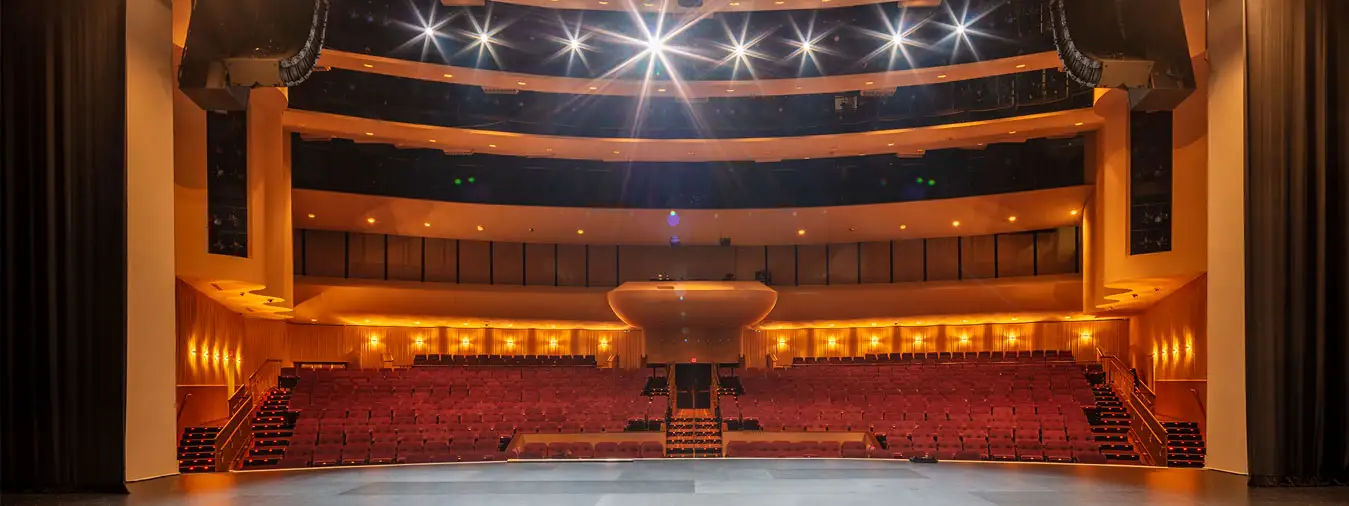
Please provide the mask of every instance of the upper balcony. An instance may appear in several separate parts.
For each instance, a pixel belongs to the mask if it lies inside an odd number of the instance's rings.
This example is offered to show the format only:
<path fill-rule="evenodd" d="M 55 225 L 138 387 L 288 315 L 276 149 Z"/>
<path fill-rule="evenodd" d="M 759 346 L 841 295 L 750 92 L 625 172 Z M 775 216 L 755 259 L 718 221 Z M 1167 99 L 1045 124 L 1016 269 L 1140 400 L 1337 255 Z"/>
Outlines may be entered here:
<path fill-rule="evenodd" d="M 994 120 L 1092 107 L 1093 90 L 1076 85 L 1061 71 L 1054 69 L 1023 72 L 974 79 L 892 88 L 893 94 L 851 92 L 760 97 L 721 97 L 690 101 L 668 96 L 575 95 L 524 91 L 508 94 L 488 94 L 482 87 L 343 70 L 316 73 L 305 83 L 290 90 L 290 106 L 295 109 L 402 123 L 537 135 L 585 137 L 675 139 L 779 137 L 879 131 Z"/>

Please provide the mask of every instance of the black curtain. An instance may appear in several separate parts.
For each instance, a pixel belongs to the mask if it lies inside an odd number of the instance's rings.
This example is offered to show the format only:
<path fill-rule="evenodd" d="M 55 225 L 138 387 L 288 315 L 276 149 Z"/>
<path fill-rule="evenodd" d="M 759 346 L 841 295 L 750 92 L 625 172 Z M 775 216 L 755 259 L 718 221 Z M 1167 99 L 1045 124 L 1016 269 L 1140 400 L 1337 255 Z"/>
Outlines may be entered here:
<path fill-rule="evenodd" d="M 1346 106 L 1349 11 L 1346 0 L 1250 0 L 1246 3 L 1248 62 L 1248 134 L 1246 259 L 1248 444 L 1250 479 L 1254 486 L 1349 484 L 1349 324 L 1349 248 L 1346 243 L 1349 232 L 1349 115 Z"/>
<path fill-rule="evenodd" d="M 0 157 L 3 168 L 0 214 L 0 352 L 0 489 L 7 491 L 59 492 L 76 491 L 124 492 L 126 348 L 125 119 L 125 0 L 1 0 L 0 7 Z"/>

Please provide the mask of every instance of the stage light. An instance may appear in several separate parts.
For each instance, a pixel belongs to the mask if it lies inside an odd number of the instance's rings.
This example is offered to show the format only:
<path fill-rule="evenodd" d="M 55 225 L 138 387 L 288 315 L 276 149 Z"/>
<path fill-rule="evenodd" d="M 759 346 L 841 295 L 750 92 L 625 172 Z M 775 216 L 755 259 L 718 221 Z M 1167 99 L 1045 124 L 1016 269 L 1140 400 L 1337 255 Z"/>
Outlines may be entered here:
<path fill-rule="evenodd" d="M 424 28 L 424 36 L 430 38 L 436 36 L 436 30 L 432 27 L 428 26 Z"/>
<path fill-rule="evenodd" d="M 491 41 L 491 35 L 486 32 L 479 32 L 476 37 L 478 43 L 485 45 L 489 44 Z"/>
<path fill-rule="evenodd" d="M 897 31 L 892 35 L 891 40 L 892 45 L 897 46 L 903 45 L 906 40 L 904 33 L 901 31 Z"/>
<path fill-rule="evenodd" d="M 742 58 L 746 57 L 747 49 L 742 45 L 737 44 L 732 47 L 732 56 L 736 58 Z"/>
<path fill-rule="evenodd" d="M 966 33 L 967 27 L 964 23 L 960 23 L 955 26 L 955 31 L 957 35 L 964 36 Z"/>
<path fill-rule="evenodd" d="M 665 47 L 664 41 L 659 36 L 653 36 L 647 40 L 646 44 L 649 51 L 654 55 L 659 56 L 663 54 Z"/>
<path fill-rule="evenodd" d="M 581 41 L 577 39 L 570 39 L 567 44 L 569 49 L 574 52 L 579 52 L 582 47 Z"/>
<path fill-rule="evenodd" d="M 376 223 L 376 219 L 372 217 L 371 218 L 367 218 L 367 220 L 366 220 L 369 224 L 373 224 Z"/>
<path fill-rule="evenodd" d="M 808 40 L 803 40 L 800 45 L 802 53 L 810 53 L 813 49 L 812 43 Z"/>
<path fill-rule="evenodd" d="M 317 216 L 313 213 L 310 213 L 306 216 L 311 219 L 312 219 L 316 217 Z"/>

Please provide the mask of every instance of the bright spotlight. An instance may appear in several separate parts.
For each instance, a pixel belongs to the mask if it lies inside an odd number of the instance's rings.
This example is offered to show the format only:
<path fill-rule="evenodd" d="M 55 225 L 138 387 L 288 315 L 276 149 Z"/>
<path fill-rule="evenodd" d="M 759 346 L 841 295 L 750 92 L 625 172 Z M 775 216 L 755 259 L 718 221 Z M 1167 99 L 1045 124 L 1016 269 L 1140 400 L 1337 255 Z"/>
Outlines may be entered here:
<path fill-rule="evenodd" d="M 746 56 L 747 51 L 745 47 L 737 44 L 732 49 L 732 56 L 738 58 L 742 58 Z"/>
<path fill-rule="evenodd" d="M 572 51 L 580 51 L 582 46 L 581 41 L 577 39 L 572 39 L 568 41 L 568 48 Z"/>
<path fill-rule="evenodd" d="M 424 28 L 424 36 L 428 37 L 428 38 L 436 36 L 436 32 L 434 28 L 429 26 L 428 26 Z"/>
<path fill-rule="evenodd" d="M 648 50 L 652 53 L 658 55 L 662 54 L 664 50 L 664 41 L 657 37 L 653 37 L 647 40 Z"/>
<path fill-rule="evenodd" d="M 487 44 L 490 42 L 491 38 L 490 34 L 485 32 L 481 32 L 477 34 L 477 41 L 481 44 Z"/>
<path fill-rule="evenodd" d="M 899 46 L 904 44 L 906 40 L 905 35 L 901 32 L 897 32 L 892 35 L 891 43 L 895 46 Z"/>
<path fill-rule="evenodd" d="M 801 42 L 801 50 L 806 53 L 810 53 L 813 49 L 813 45 L 810 41 L 806 40 Z"/>
<path fill-rule="evenodd" d="M 956 34 L 961 36 L 965 35 L 967 28 L 965 24 L 961 23 L 956 26 L 955 30 Z"/>

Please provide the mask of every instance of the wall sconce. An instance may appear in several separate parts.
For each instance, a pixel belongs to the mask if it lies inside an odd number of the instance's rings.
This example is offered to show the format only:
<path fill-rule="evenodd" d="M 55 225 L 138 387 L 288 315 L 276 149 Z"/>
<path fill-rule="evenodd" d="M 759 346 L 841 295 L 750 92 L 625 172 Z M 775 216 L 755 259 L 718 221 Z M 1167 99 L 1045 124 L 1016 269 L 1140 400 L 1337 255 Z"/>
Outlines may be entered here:
<path fill-rule="evenodd" d="M 871 336 L 870 341 L 870 346 L 875 347 L 879 345 L 879 337 L 877 336 Z"/>
<path fill-rule="evenodd" d="M 785 350 L 787 347 L 787 340 L 784 338 L 778 338 L 777 343 L 778 348 L 781 350 Z"/>
<path fill-rule="evenodd" d="M 558 343 L 557 339 L 555 338 L 550 338 L 549 343 L 549 348 L 556 348 Z"/>
<path fill-rule="evenodd" d="M 195 347 L 189 349 L 189 351 L 190 355 L 195 357 L 197 355 L 197 351 Z"/>
<path fill-rule="evenodd" d="M 1089 332 L 1082 332 L 1080 336 L 1081 340 L 1087 341 L 1092 339 L 1092 334 Z"/>
<path fill-rule="evenodd" d="M 830 337 L 827 339 L 827 343 L 828 347 L 832 348 L 836 346 L 836 338 L 834 337 Z"/>
<path fill-rule="evenodd" d="M 608 340 L 605 338 L 600 338 L 599 343 L 599 348 L 600 350 L 604 350 L 607 348 L 608 344 Z"/>
<path fill-rule="evenodd" d="M 369 341 L 370 345 L 378 345 L 379 343 L 379 338 L 376 336 L 370 336 Z"/>
<path fill-rule="evenodd" d="M 915 344 L 922 344 L 923 342 L 923 337 L 921 336 L 916 336 L 914 339 Z"/>
<path fill-rule="evenodd" d="M 463 347 L 469 346 L 470 342 L 470 338 L 464 337 L 466 338 L 461 338 L 460 342 L 460 346 L 465 346 Z"/>
<path fill-rule="evenodd" d="M 515 344 L 515 340 L 512 338 L 508 338 L 505 340 L 508 348 L 513 348 Z"/>
<path fill-rule="evenodd" d="M 235 356 L 235 360 L 236 364 L 241 364 L 241 356 L 237 354 Z"/>
<path fill-rule="evenodd" d="M 1017 336 L 1013 334 L 1007 337 L 1007 341 L 1011 343 L 1013 343 L 1017 340 Z"/>
<path fill-rule="evenodd" d="M 215 352 L 213 356 L 213 360 L 217 361 L 221 358 L 219 352 Z"/>
<path fill-rule="evenodd" d="M 962 343 L 967 343 L 971 340 L 970 339 L 968 335 L 961 335 L 958 340 Z"/>
<path fill-rule="evenodd" d="M 424 345 L 424 338 L 419 336 L 414 339 L 414 344 L 419 347 L 423 345 Z"/>
<path fill-rule="evenodd" d="M 1179 350 L 1178 346 L 1174 346 L 1173 344 L 1172 353 L 1172 354 L 1178 357 L 1179 355 Z"/>

